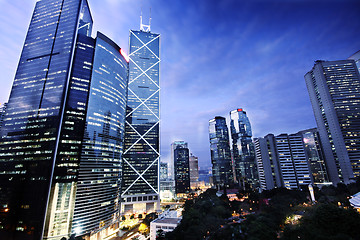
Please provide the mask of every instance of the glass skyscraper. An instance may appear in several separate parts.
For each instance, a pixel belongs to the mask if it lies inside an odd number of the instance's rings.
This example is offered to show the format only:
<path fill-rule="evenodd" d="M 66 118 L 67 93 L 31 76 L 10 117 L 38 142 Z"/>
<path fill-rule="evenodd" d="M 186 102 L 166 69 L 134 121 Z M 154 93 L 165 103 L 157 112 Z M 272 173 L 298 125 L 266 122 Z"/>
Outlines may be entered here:
<path fill-rule="evenodd" d="M 0 131 L 1 133 L 1 128 L 2 124 L 5 114 L 7 103 L 5 103 L 1 105 L 0 108 Z"/>
<path fill-rule="evenodd" d="M 189 150 L 186 143 L 186 146 L 182 145 L 177 145 L 175 149 L 174 150 L 174 160 L 175 190 L 176 194 L 180 194 L 189 193 L 190 191 L 190 177 L 189 156 Z"/>
<path fill-rule="evenodd" d="M 213 177 L 213 181 L 215 185 L 230 185 L 234 181 L 231 156 L 229 141 L 229 135 L 225 117 L 218 116 L 209 121 L 209 131 L 210 147 Z"/>
<path fill-rule="evenodd" d="M 142 213 L 156 210 L 160 207 L 159 190 L 159 161 L 160 157 L 159 140 L 159 129 L 160 113 L 159 109 L 160 89 L 159 75 L 160 59 L 160 35 L 150 32 L 150 29 L 143 29 L 139 31 L 130 30 L 129 73 L 128 100 L 126 112 L 125 136 L 123 162 L 122 205 L 122 213 L 133 213 L 137 212 Z"/>
<path fill-rule="evenodd" d="M 251 187 L 258 187 L 258 176 L 257 167 L 255 159 L 255 154 L 254 145 L 252 141 L 252 132 L 250 122 L 244 110 L 240 108 L 230 112 L 230 126 L 232 142 L 233 158 L 235 169 L 235 175 L 236 179 L 239 183 L 250 184 Z"/>
<path fill-rule="evenodd" d="M 113 224 L 119 213 L 121 158 L 124 127 L 128 72 L 128 64 L 117 45 L 99 32 L 96 39 L 90 38 L 92 27 L 92 17 L 86 0 L 38 0 L 36 4 L 24 45 L 4 118 L 0 142 L 0 239 L 58 239 L 69 236 L 73 233 L 78 235 L 93 234 Z"/>
<path fill-rule="evenodd" d="M 324 151 L 330 181 L 334 183 L 343 182 L 348 183 L 354 179 L 354 177 L 360 176 L 360 79 L 359 72 L 354 60 L 341 60 L 339 61 L 317 61 L 311 71 L 306 74 L 305 78 L 317 125 Z"/>
<path fill-rule="evenodd" d="M 314 184 L 329 184 L 329 180 L 328 176 L 327 169 L 322 146 L 319 134 L 316 128 L 304 130 L 298 133 L 303 139 L 304 148 L 307 159 L 312 175 Z"/>

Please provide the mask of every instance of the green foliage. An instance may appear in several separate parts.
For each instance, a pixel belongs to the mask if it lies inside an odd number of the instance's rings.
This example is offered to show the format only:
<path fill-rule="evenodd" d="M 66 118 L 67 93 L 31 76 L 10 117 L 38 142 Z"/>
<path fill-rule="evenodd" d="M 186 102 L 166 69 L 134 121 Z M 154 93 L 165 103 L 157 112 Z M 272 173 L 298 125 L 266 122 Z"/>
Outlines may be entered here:
<path fill-rule="evenodd" d="M 359 239 L 358 234 L 358 229 L 360 229 L 360 215 L 352 209 L 347 209 L 339 208 L 332 204 L 318 204 L 307 211 L 303 218 L 300 220 L 300 224 L 293 226 L 287 226 L 284 230 L 283 240 L 298 239 L 321 240 L 325 239 L 334 240 L 343 240 Z"/>
<path fill-rule="evenodd" d="M 243 223 L 242 228 L 244 234 L 248 240 L 261 240 L 265 239 L 268 240 L 277 239 L 277 233 L 281 230 L 280 226 L 284 221 L 287 215 L 293 212 L 293 207 L 306 201 L 306 194 L 304 191 L 294 190 L 290 190 L 283 188 L 279 188 L 268 191 L 264 191 L 260 196 L 258 195 L 256 199 L 265 198 L 270 199 L 269 205 L 262 206 L 261 211 L 256 214 L 248 216 L 245 222 Z"/>
<path fill-rule="evenodd" d="M 157 214 L 154 212 L 147 214 L 144 219 L 143 222 L 146 226 L 150 227 L 150 222 L 156 219 L 157 218 Z"/>
<path fill-rule="evenodd" d="M 172 232 L 166 234 L 166 239 L 185 239 L 189 240 L 202 239 L 207 236 L 219 229 L 220 225 L 224 224 L 226 218 L 229 218 L 231 215 L 231 210 L 228 203 L 228 199 L 223 197 L 220 199 L 216 194 L 216 190 L 212 189 L 208 189 L 208 190 L 195 199 L 186 201 L 184 205 L 184 209 L 183 216 L 182 220 L 178 227 Z"/>

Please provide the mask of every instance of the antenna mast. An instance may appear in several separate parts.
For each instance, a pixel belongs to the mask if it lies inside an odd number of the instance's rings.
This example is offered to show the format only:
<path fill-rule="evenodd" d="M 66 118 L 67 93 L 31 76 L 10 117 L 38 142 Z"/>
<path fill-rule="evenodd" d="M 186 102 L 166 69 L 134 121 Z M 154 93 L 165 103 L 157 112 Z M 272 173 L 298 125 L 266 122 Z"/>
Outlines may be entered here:
<path fill-rule="evenodd" d="M 142 19 L 142 9 L 141 9 L 140 24 L 140 30 L 146 32 L 150 32 L 151 28 L 150 29 L 151 23 L 151 9 L 150 7 L 150 11 L 149 24 L 147 25 L 143 24 Z"/>

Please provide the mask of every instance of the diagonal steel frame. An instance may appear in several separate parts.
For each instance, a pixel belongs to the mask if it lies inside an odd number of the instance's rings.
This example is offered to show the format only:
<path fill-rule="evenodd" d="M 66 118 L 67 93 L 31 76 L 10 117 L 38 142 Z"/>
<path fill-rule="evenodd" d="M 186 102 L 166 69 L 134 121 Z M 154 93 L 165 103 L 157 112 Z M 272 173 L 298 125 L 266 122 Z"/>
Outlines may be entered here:
<path fill-rule="evenodd" d="M 141 174 L 124 158 L 122 159 L 137 173 L 139 177 L 122 193 L 122 197 L 140 178 L 141 178 L 145 181 L 147 185 L 151 187 L 154 191 L 154 192 L 158 194 L 158 191 L 154 189 L 152 185 L 143 177 L 143 173 L 144 175 L 150 168 L 151 167 L 153 166 L 155 162 L 158 162 L 159 158 L 158 156 Z"/>
<path fill-rule="evenodd" d="M 128 90 L 130 90 L 133 95 L 134 93 L 134 96 L 138 98 L 139 101 L 140 99 L 141 104 L 140 104 L 128 114 L 125 116 L 128 117 L 138 109 L 141 105 L 145 105 L 148 110 L 159 120 L 159 118 L 145 103 L 150 99 L 158 92 L 161 90 L 159 89 L 150 96 L 144 101 L 142 101 L 129 87 Z"/>
<path fill-rule="evenodd" d="M 131 32 L 133 35 L 134 36 L 143 44 L 141 47 L 134 51 L 135 52 L 130 53 L 129 57 L 144 47 L 146 47 L 156 58 L 160 60 L 160 59 L 147 45 L 154 41 L 155 40 L 161 36 L 159 35 L 150 41 L 145 44 L 144 42 L 131 31 Z"/>
<path fill-rule="evenodd" d="M 160 63 L 160 60 L 159 60 L 147 69 L 144 71 L 143 72 L 142 68 L 137 65 L 137 67 L 139 67 L 142 72 L 142 73 L 138 75 L 138 76 L 128 83 L 129 86 L 132 82 L 133 82 L 137 80 L 137 79 L 143 75 L 145 75 L 146 72 L 153 68 L 156 64 Z M 157 84 L 155 85 L 158 87 L 159 87 Z M 148 75 L 145 76 L 149 77 Z M 134 62 L 132 59 L 131 60 Z"/>
<path fill-rule="evenodd" d="M 140 142 L 140 139 L 144 140 L 147 145 L 151 148 L 152 148 L 153 151 L 160 156 L 160 153 L 152 147 L 144 137 L 147 134 L 157 125 L 161 122 L 160 121 L 156 122 L 144 135 L 142 135 L 130 124 L 126 121 L 127 124 L 138 134 L 140 138 L 123 153 L 124 154 L 128 152 L 139 140 Z"/>
<path fill-rule="evenodd" d="M 130 59 L 132 63 L 134 63 L 136 66 L 137 67 L 143 72 L 141 73 L 145 75 L 159 88 L 161 87 L 156 83 L 155 82 L 147 73 L 143 71 L 141 67 L 137 64 L 136 63 L 136 62 L 131 59 Z"/>

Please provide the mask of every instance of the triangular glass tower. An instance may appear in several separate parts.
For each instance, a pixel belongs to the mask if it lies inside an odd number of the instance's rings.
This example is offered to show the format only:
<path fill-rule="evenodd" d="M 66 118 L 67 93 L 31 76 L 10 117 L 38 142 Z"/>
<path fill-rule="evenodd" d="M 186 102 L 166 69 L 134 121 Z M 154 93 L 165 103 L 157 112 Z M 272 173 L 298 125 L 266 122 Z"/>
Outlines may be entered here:
<path fill-rule="evenodd" d="M 159 77 L 159 72 L 160 58 L 159 53 L 160 35 L 149 32 L 151 27 L 142 25 L 141 31 L 130 30 L 129 73 L 128 98 L 125 128 L 125 137 L 123 161 L 122 206 L 122 213 L 126 214 L 141 213 L 153 211 L 159 208 L 159 180 L 158 173 L 160 153 L 159 148 L 159 124 L 160 120 L 159 111 L 160 90 Z"/>

